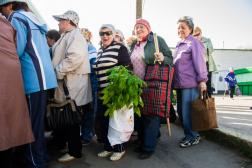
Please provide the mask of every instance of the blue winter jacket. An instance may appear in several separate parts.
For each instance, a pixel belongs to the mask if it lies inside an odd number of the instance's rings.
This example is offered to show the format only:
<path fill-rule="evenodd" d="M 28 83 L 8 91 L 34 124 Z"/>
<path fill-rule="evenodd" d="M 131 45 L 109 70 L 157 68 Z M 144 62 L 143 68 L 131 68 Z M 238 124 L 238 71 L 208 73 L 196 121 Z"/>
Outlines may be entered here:
<path fill-rule="evenodd" d="M 225 80 L 228 84 L 229 88 L 235 87 L 237 83 L 235 76 L 236 75 L 232 72 L 229 72 L 225 78 Z"/>
<path fill-rule="evenodd" d="M 57 83 L 55 74 L 52 65 L 50 57 L 49 48 L 47 44 L 46 37 L 47 28 L 46 25 L 39 22 L 34 14 L 30 12 L 26 12 L 22 10 L 19 10 L 14 12 L 9 16 L 9 20 L 17 32 L 17 51 L 21 64 L 22 73 L 24 84 L 25 89 L 25 93 L 28 94 L 57 87 Z"/>
<path fill-rule="evenodd" d="M 92 89 L 93 101 L 94 104 L 94 100 L 98 87 L 98 83 L 94 70 L 92 66 L 93 64 L 94 66 L 97 55 L 97 51 L 95 47 L 94 47 L 92 43 L 89 42 L 88 45 L 88 54 L 90 63 L 91 67 L 90 65 L 91 70 L 90 77 Z"/>

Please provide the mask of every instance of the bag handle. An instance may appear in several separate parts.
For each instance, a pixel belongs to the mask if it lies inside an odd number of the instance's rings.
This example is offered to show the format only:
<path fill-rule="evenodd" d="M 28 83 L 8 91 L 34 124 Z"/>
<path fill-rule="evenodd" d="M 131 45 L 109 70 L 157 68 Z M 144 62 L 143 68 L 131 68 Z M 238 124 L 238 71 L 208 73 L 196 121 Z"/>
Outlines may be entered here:
<path fill-rule="evenodd" d="M 202 100 L 205 100 L 209 98 L 209 96 L 207 92 L 208 91 L 203 91 L 202 93 L 201 91 L 198 98 Z"/>
<path fill-rule="evenodd" d="M 155 49 L 156 53 L 157 53 L 161 52 L 159 50 L 159 45 L 157 35 L 155 32 L 153 36 L 154 36 L 154 41 Z M 156 58 L 155 60 L 154 58 L 154 65 L 157 61 Z M 161 61 L 158 61 L 159 64 L 161 64 Z"/>
<path fill-rule="evenodd" d="M 207 92 L 208 91 L 204 91 L 199 94 L 199 99 L 203 101 L 206 105 L 206 106 L 208 110 L 208 102 L 209 96 Z"/>
<path fill-rule="evenodd" d="M 66 97 L 66 99 L 71 99 L 69 95 L 69 93 L 68 89 L 66 85 L 65 79 L 62 80 L 63 84 L 63 87 L 64 93 Z"/>

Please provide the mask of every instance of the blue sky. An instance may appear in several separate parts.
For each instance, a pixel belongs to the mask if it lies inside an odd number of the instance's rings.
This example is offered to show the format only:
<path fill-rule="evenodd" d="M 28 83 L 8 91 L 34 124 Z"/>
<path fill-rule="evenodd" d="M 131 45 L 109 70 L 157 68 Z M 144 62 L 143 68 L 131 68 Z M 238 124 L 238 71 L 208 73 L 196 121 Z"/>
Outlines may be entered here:
<path fill-rule="evenodd" d="M 252 49 L 252 0 L 143 0 L 143 18 L 147 19 L 150 23 L 153 31 L 165 38 L 166 41 L 169 46 L 174 47 L 179 39 L 177 36 L 177 21 L 179 17 L 187 15 L 193 17 L 195 25 L 201 26 L 204 35 L 212 40 L 214 48 L 239 48 Z M 69 1 L 55 0 L 32 0 L 32 1 L 47 23 L 50 28 L 58 29 L 57 22 L 52 17 L 52 15 L 64 13 L 67 10 L 74 10 L 80 15 L 80 27 L 88 27 L 93 33 L 93 43 L 97 46 L 99 39 L 98 32 L 101 25 L 105 23 L 112 23 L 117 28 L 122 30 L 126 37 L 130 35 L 134 26 L 135 18 L 135 0 L 73 0 Z"/>

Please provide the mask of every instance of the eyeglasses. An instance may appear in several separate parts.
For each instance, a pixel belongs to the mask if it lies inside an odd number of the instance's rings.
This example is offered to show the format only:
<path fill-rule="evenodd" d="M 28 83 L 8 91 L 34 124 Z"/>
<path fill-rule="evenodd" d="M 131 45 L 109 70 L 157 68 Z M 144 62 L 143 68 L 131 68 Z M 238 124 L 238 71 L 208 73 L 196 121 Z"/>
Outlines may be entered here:
<path fill-rule="evenodd" d="M 99 32 L 100 37 L 101 36 L 105 36 L 103 35 L 109 36 L 113 34 L 112 31 L 108 31 L 106 32 Z"/>

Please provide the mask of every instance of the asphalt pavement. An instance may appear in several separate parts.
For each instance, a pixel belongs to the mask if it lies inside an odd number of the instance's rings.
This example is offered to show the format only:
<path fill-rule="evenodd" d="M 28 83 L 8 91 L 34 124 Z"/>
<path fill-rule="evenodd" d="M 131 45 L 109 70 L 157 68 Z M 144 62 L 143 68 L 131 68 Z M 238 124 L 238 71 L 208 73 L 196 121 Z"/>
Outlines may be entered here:
<path fill-rule="evenodd" d="M 228 96 L 218 95 L 219 96 L 215 96 L 215 101 L 216 105 L 217 115 L 219 126 L 219 130 L 223 132 L 234 136 L 252 143 L 252 110 L 249 108 L 252 107 L 252 96 L 235 96 L 234 99 L 230 99 Z"/>
<path fill-rule="evenodd" d="M 212 141 L 209 141 L 203 137 L 203 138 L 199 144 L 188 148 L 180 148 L 178 142 L 183 136 L 183 130 L 178 124 L 171 124 L 172 131 L 172 135 L 170 138 L 165 125 L 162 125 L 161 130 L 162 137 L 159 138 L 156 151 L 151 158 L 144 160 L 139 160 L 134 150 L 136 146 L 135 142 L 132 141 L 127 144 L 125 156 L 121 160 L 113 162 L 108 159 L 110 158 L 98 158 L 96 154 L 103 149 L 103 146 L 94 140 L 90 145 L 83 147 L 83 157 L 63 164 L 56 161 L 60 155 L 59 151 L 49 149 L 50 157 L 50 163 L 49 168 L 137 168 L 211 168 L 252 168 L 252 161 L 241 155 L 236 151 L 221 145 Z M 227 96 L 217 95 L 215 98 L 219 128 L 217 130 L 251 142 L 252 140 L 252 111 L 249 107 L 252 106 L 252 97 L 246 96 L 241 96 L 231 99 Z"/>

